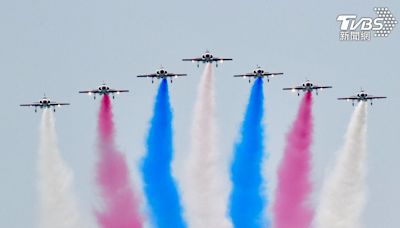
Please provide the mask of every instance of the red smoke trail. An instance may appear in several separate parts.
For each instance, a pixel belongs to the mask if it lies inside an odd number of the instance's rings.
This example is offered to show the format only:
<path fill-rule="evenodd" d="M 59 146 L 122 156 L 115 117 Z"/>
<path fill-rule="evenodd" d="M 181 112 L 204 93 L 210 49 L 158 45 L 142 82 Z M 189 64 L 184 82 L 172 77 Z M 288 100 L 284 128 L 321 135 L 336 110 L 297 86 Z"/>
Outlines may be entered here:
<path fill-rule="evenodd" d="M 139 203 L 133 193 L 133 191 L 130 185 L 129 171 L 124 157 L 116 148 L 114 140 L 114 127 L 112 109 L 109 96 L 104 95 L 102 99 L 101 104 L 98 122 L 98 149 L 100 157 L 97 168 L 97 183 L 100 188 L 101 195 L 103 199 L 103 207 L 101 212 L 96 212 L 97 220 L 99 224 L 102 228 L 134 228 L 143 227 L 143 223 L 139 211 Z"/>
<path fill-rule="evenodd" d="M 310 148 L 312 141 L 312 92 L 307 92 L 303 98 L 295 121 L 287 137 L 286 147 L 284 153 L 278 172 L 278 184 L 276 192 L 276 198 L 273 209 L 274 215 L 275 228 L 309 228 L 313 216 L 313 212 L 308 206 L 308 198 L 312 188 L 310 180 L 311 158 Z"/>

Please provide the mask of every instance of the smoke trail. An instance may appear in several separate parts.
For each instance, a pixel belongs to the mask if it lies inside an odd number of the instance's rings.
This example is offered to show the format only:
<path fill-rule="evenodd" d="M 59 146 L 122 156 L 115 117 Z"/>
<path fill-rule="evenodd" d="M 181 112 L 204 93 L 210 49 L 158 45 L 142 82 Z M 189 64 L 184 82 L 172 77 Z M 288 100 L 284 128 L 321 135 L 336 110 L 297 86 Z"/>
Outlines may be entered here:
<path fill-rule="evenodd" d="M 230 213 L 234 227 L 239 228 L 265 227 L 265 223 L 263 220 L 262 212 L 264 208 L 265 200 L 263 196 L 261 187 L 263 180 L 261 166 L 263 156 L 264 148 L 263 142 L 264 138 L 264 131 L 262 123 L 264 111 L 263 104 L 264 99 L 263 90 L 263 82 L 260 77 L 255 82 L 252 88 L 247 110 L 242 124 L 240 141 L 236 145 L 234 151 L 234 159 L 231 167 L 233 188 L 230 199 Z"/>
<path fill-rule="evenodd" d="M 207 64 L 206 66 L 199 86 L 192 128 L 192 140 L 191 138 L 192 147 L 185 164 L 186 167 L 182 183 L 183 185 L 183 196 L 185 203 L 186 214 L 189 227 L 194 228 L 219 228 L 232 227 L 231 223 L 227 217 L 227 205 L 229 186 L 228 188 L 229 178 L 227 175 L 227 168 L 222 160 L 221 155 L 217 149 L 216 140 L 215 102 L 214 97 L 213 74 L 211 64 Z"/>
<path fill-rule="evenodd" d="M 182 217 L 182 211 L 177 190 L 171 172 L 171 162 L 173 155 L 173 151 L 172 112 L 169 100 L 168 87 L 167 79 L 163 79 L 158 91 L 156 98 L 153 115 L 147 139 L 147 153 L 144 159 L 142 169 L 143 173 L 145 193 L 151 210 L 152 218 L 152 223 L 157 227 L 172 227 L 177 228 L 186 227 Z"/>
<path fill-rule="evenodd" d="M 58 149 L 56 132 L 55 127 L 55 122 L 53 114 L 51 110 L 45 109 L 42 114 L 40 133 L 39 160 L 38 159 L 39 170 L 39 174 L 40 212 L 40 228 L 74 228 L 83 227 L 81 223 L 76 200 L 72 191 L 73 179 L 72 173 L 65 164 Z"/>
<path fill-rule="evenodd" d="M 310 148 L 312 141 L 312 92 L 307 92 L 303 98 L 295 121 L 288 135 L 284 155 L 278 170 L 278 180 L 275 203 L 273 207 L 274 217 L 274 225 L 278 228 L 309 228 L 313 214 L 312 210 L 308 206 L 308 198 L 312 188 L 310 181 L 310 168 L 311 157 Z"/>
<path fill-rule="evenodd" d="M 112 118 L 112 112 L 110 99 L 108 95 L 103 95 L 99 114 L 98 127 L 99 134 L 98 137 L 98 151 L 100 157 L 97 168 L 97 182 L 100 188 L 100 193 L 104 200 L 104 204 L 101 212 L 96 212 L 97 219 L 99 224 L 102 228 L 133 228 L 142 227 L 142 221 L 139 212 L 139 204 L 130 185 L 129 175 L 129 171 L 124 157 L 116 148 L 114 140 L 114 124 Z"/>
<path fill-rule="evenodd" d="M 331 174 L 327 179 L 323 188 L 321 197 L 321 201 L 317 211 L 315 222 L 316 227 L 325 228 L 361 228 L 360 219 L 365 203 L 365 191 L 366 185 L 365 181 L 366 171 L 366 122 L 367 118 L 366 107 L 366 102 L 359 103 L 354 112 L 347 130 L 344 145 L 338 156 L 335 166 Z"/>

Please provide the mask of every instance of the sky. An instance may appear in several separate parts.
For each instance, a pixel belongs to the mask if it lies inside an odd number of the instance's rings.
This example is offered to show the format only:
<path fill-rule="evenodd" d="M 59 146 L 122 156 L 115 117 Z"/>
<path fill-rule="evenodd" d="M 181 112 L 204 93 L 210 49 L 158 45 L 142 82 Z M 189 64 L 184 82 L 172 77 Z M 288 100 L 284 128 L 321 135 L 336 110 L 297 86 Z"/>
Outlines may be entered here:
<path fill-rule="evenodd" d="M 339 24 L 336 20 L 337 15 L 346 13 L 375 18 L 373 7 L 388 7 L 396 18 L 400 18 L 400 2 L 395 0 L 379 1 L 320 1 L 316 0 L 296 1 L 257 0 L 253 1 L 185 1 L 181 0 L 159 1 L 117 0 L 113 1 L 97 0 L 78 1 L 44 0 L 0 1 L 0 77 L 2 85 L 3 102 L 0 114 L 0 154 L 0 227 L 16 228 L 23 227 L 37 227 L 38 203 L 36 186 L 37 174 L 37 155 L 40 114 L 35 114 L 33 109 L 19 107 L 20 103 L 36 101 L 45 94 L 53 100 L 71 102 L 71 106 L 56 110 L 56 123 L 61 153 L 75 175 L 75 189 L 87 227 L 96 227 L 92 210 L 98 202 L 94 181 L 96 127 L 99 102 L 78 93 L 79 90 L 93 88 L 105 81 L 112 88 L 132 90 L 130 94 L 121 94 L 113 102 L 118 146 L 127 156 L 136 188 L 141 191 L 137 164 L 143 154 L 157 83 L 153 84 L 149 80 L 136 78 L 137 74 L 152 73 L 162 64 L 170 72 L 187 73 L 188 77 L 175 80 L 170 86 L 171 103 L 174 110 L 175 156 L 174 169 L 178 174 L 184 161 L 180 159 L 189 149 L 190 126 L 197 87 L 203 69 L 180 59 L 196 57 L 209 48 L 215 56 L 235 59 L 215 69 L 217 113 L 219 133 L 218 138 L 220 152 L 229 156 L 239 133 L 239 129 L 251 87 L 246 80 L 231 77 L 232 75 L 252 71 L 257 64 L 269 71 L 284 72 L 284 76 L 272 79 L 270 83 L 265 83 L 266 143 L 270 156 L 265 166 L 272 198 L 276 182 L 276 170 L 282 155 L 285 136 L 296 113 L 300 99 L 294 94 L 282 91 L 283 87 L 296 85 L 308 78 L 317 84 L 332 85 L 333 89 L 322 92 L 314 101 L 313 183 L 316 190 L 312 202 L 317 203 L 322 183 L 342 144 L 345 132 L 353 107 L 348 103 L 337 101 L 336 97 L 352 95 L 362 87 L 372 94 L 388 96 L 387 100 L 376 102 L 368 111 L 368 202 L 362 219 L 366 228 L 387 227 L 400 227 L 400 181 L 396 175 L 400 172 L 400 158 L 398 141 L 400 126 L 400 99 L 398 92 L 400 66 L 398 62 L 400 28 L 395 28 L 389 37 L 363 42 L 339 42 Z"/>

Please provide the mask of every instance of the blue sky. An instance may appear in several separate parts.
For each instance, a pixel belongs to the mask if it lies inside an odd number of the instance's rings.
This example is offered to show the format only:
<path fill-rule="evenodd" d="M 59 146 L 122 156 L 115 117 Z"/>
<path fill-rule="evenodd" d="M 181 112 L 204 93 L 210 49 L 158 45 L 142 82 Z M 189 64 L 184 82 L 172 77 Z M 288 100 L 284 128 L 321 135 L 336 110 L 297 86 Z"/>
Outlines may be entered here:
<path fill-rule="evenodd" d="M 398 61 L 400 28 L 396 27 L 390 36 L 365 42 L 340 42 L 337 15 L 347 13 L 374 17 L 373 7 L 386 6 L 400 19 L 400 3 L 396 1 L 333 1 L 329 2 L 313 0 L 301 1 L 210 1 L 131 1 L 125 0 L 107 1 L 15 0 L 0 2 L 0 74 L 3 96 L 3 106 L 0 116 L 2 155 L 0 162 L 0 227 L 33 227 L 37 220 L 36 173 L 39 115 L 28 109 L 20 108 L 18 104 L 39 99 L 45 93 L 54 100 L 72 102 L 71 106 L 57 111 L 56 117 L 60 148 L 67 163 L 75 173 L 75 187 L 82 211 L 89 225 L 95 225 L 91 211 L 97 200 L 94 187 L 95 141 L 96 118 L 99 102 L 78 94 L 78 90 L 92 88 L 105 81 L 111 87 L 130 89 L 131 94 L 122 94 L 113 102 L 118 143 L 131 165 L 136 187 L 141 185 L 134 165 L 143 153 L 146 134 L 157 87 L 148 80 L 137 79 L 135 75 L 155 71 L 162 63 L 170 72 L 187 73 L 188 77 L 177 80 L 170 87 L 174 116 L 176 159 L 174 167 L 178 173 L 182 164 L 178 158 L 188 150 L 189 130 L 196 90 L 202 70 L 180 60 L 199 55 L 207 48 L 219 57 L 232 57 L 235 61 L 225 63 L 215 70 L 216 78 L 218 122 L 220 131 L 218 140 L 221 152 L 230 155 L 237 136 L 250 89 L 246 80 L 232 78 L 233 74 L 244 73 L 251 70 L 258 64 L 271 71 L 281 71 L 286 74 L 265 85 L 265 100 L 267 132 L 266 144 L 271 154 L 266 167 L 271 189 L 275 186 L 276 168 L 282 154 L 284 138 L 297 109 L 299 97 L 285 92 L 280 88 L 300 83 L 307 78 L 317 83 L 332 85 L 333 89 L 325 91 L 316 98 L 314 104 L 315 128 L 313 174 L 316 191 L 314 198 L 315 203 L 325 174 L 341 144 L 353 107 L 349 104 L 337 101 L 336 97 L 351 95 L 362 87 L 374 95 L 385 95 L 390 98 L 369 108 L 368 147 L 369 172 L 368 177 L 368 202 L 363 219 L 366 228 L 400 227 L 398 212 L 400 208 L 400 182 L 396 175 L 400 172 L 398 147 L 400 103 L 397 86 L 400 82 Z"/>

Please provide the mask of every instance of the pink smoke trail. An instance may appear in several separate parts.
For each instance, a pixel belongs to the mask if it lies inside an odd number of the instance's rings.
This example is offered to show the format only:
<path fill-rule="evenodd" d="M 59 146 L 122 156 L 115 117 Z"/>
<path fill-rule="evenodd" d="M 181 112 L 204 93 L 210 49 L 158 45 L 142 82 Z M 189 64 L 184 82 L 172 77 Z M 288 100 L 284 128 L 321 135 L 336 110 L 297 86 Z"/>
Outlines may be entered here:
<path fill-rule="evenodd" d="M 100 158 L 97 167 L 97 183 L 100 188 L 100 192 L 103 199 L 103 207 L 101 212 L 96 211 L 97 220 L 101 228 L 136 228 L 143 227 L 143 222 L 139 212 L 139 203 L 130 185 L 129 171 L 124 156 L 116 148 L 114 140 L 114 127 L 112 109 L 110 99 L 108 95 L 104 95 L 101 102 L 98 123 L 98 150 Z"/>
<path fill-rule="evenodd" d="M 308 198 L 312 188 L 310 179 L 311 159 L 310 147 L 312 142 L 312 92 L 307 92 L 303 98 L 295 121 L 290 131 L 287 136 L 287 140 L 283 158 L 278 170 L 278 182 L 275 201 L 273 208 L 274 216 L 274 223 L 276 228 L 309 228 L 313 216 L 313 212 L 308 206 Z"/>

